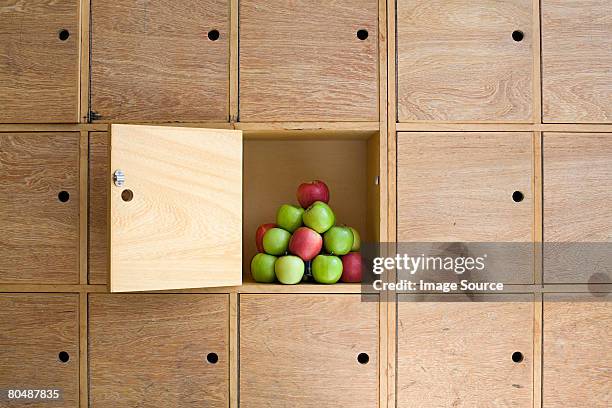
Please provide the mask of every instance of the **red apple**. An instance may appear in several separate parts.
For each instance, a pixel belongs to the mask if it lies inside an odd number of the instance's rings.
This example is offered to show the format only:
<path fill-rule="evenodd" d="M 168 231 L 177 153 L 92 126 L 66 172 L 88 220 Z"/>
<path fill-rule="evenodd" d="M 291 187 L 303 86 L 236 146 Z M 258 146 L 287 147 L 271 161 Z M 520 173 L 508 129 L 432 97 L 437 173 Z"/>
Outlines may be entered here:
<path fill-rule="evenodd" d="M 297 199 L 302 208 L 306 209 L 312 204 L 317 201 L 328 203 L 330 195 L 329 190 L 326 184 L 320 180 L 316 180 L 309 183 L 303 183 L 298 187 L 297 194 Z"/>
<path fill-rule="evenodd" d="M 341 279 L 342 282 L 351 283 L 356 283 L 362 281 L 362 276 L 363 266 L 361 254 L 358 252 L 351 252 L 341 257 L 343 268 Z"/>
<path fill-rule="evenodd" d="M 307 227 L 299 227 L 293 234 L 289 243 L 289 251 L 298 256 L 305 261 L 310 261 L 320 253 L 323 242 L 322 236 L 315 231 Z"/>
<path fill-rule="evenodd" d="M 268 224 L 263 224 L 258 227 L 255 234 L 256 246 L 259 253 L 263 253 L 265 252 L 263 246 L 263 237 L 268 230 L 276 227 L 276 224 L 270 223 L 266 223 Z"/>

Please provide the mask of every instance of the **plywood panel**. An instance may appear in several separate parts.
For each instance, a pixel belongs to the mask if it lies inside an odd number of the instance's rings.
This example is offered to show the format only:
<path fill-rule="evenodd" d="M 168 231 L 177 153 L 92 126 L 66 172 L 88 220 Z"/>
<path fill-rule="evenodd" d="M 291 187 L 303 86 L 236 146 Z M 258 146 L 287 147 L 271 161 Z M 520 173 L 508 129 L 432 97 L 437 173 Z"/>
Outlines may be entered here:
<path fill-rule="evenodd" d="M 545 282 L 566 283 L 586 283 L 594 276 L 598 283 L 612 282 L 610 246 L 612 245 L 612 188 L 612 133 L 545 133 L 543 138 L 544 190 L 544 224 L 545 256 L 544 271 Z M 590 259 L 582 259 L 586 253 Z"/>
<path fill-rule="evenodd" d="M 291 2 L 276 0 L 263 2 L 256 0 L 241 0 L 240 5 L 240 66 L 239 70 L 240 90 L 240 121 L 359 121 L 378 120 L 377 98 L 378 64 L 378 2 L 374 0 L 309 1 L 301 0 Z M 358 30 L 366 30 L 369 34 L 364 41 L 357 37 Z"/>
<path fill-rule="evenodd" d="M 528 0 L 501 1 L 493 0 L 475 1 L 461 0 L 397 0 L 397 67 L 398 121 L 531 121 L 533 109 L 532 102 L 533 74 L 533 38 L 538 34 L 532 32 L 532 2 Z M 522 40 L 518 42 L 513 39 L 513 31 L 522 31 Z"/>
<path fill-rule="evenodd" d="M 102 121 L 209 121 L 228 121 L 229 55 L 229 4 L 227 0 L 205 0 L 153 1 L 113 0 L 109 1 L 93 0 L 91 6 L 92 17 L 91 50 L 91 109 L 97 113 Z M 219 38 L 213 41 L 208 38 L 208 32 L 218 30 Z"/>
<path fill-rule="evenodd" d="M 110 279 L 111 291 L 135 291 L 240 285 L 242 276 L 242 131 L 131 125 L 111 125 L 111 171 L 122 170 L 125 175 L 125 186 L 112 186 L 110 192 Z M 134 197 L 126 201 L 125 192 L 130 192 Z M 108 183 L 113 183 L 109 174 Z"/>
<path fill-rule="evenodd" d="M 571 407 L 608 408 L 612 402 L 612 356 L 609 352 L 612 348 L 612 305 L 606 299 L 585 294 L 564 295 L 556 294 L 544 294 L 543 354 L 543 408 Z"/>
<path fill-rule="evenodd" d="M 303 408 L 336 407 L 378 407 L 378 305 L 376 296 L 370 296 L 368 301 L 362 301 L 362 295 L 240 295 L 240 406 L 245 408 L 256 407 L 298 407 Z M 368 364 L 360 364 L 357 360 L 359 353 L 368 353 L 369 359 Z"/>
<path fill-rule="evenodd" d="M 0 237 L 0 283 L 70 284 L 79 282 L 79 132 L 66 133 L 0 133 L 0 228 L 2 232 Z M 63 203 L 60 199 L 68 199 Z"/>
<path fill-rule="evenodd" d="M 56 1 L 50 0 L 39 1 L 17 1 L 3 2 L 0 8 L 0 123 L 15 123 L 34 122 L 38 123 L 61 122 L 78 122 L 79 74 L 79 0 Z M 64 37 L 63 29 L 69 36 Z"/>
<path fill-rule="evenodd" d="M 122 295 L 92 294 L 89 298 L 89 399 L 91 407 L 123 406 L 156 407 L 228 407 L 228 374 L 228 295 L 188 295 L 184 294 Z M 207 362 L 208 353 L 217 353 L 218 361 L 214 364 Z"/>
<path fill-rule="evenodd" d="M 108 132 L 90 132 L 88 137 L 89 141 L 89 194 L 88 201 L 89 205 L 88 214 L 88 280 L 90 284 L 108 284 L 109 267 L 108 246 L 109 237 L 108 222 L 108 186 L 110 171 L 109 140 Z"/>
<path fill-rule="evenodd" d="M 29 293 L 15 294 L 0 294 L 0 388 L 2 392 L 1 407 L 78 407 L 79 395 L 79 353 L 78 294 L 33 294 Z M 18 400 L 8 401 L 6 392 L 10 389 L 33 389 L 58 390 L 59 400 Z M 68 352 L 68 361 L 63 362 L 58 358 L 61 352 Z"/>
<path fill-rule="evenodd" d="M 445 132 L 441 133 L 399 133 L 398 138 L 398 192 L 398 241 L 427 242 L 479 241 L 486 242 L 531 242 L 533 222 L 533 164 L 532 135 L 528 133 L 473 133 Z M 518 203 L 513 200 L 515 190 L 523 193 L 524 199 Z"/>
<path fill-rule="evenodd" d="M 542 14 L 542 64 L 543 98 L 543 119 L 545 123 L 592 122 L 612 122 L 612 50 L 612 36 L 611 5 L 609 0 L 543 0 L 541 4 Z"/>
<path fill-rule="evenodd" d="M 529 295 L 499 295 L 494 299 L 479 294 L 470 299 L 457 297 L 464 295 L 438 296 L 428 296 L 417 301 L 410 295 L 400 295 L 398 300 L 397 367 L 397 407 L 490 407 L 492 406 L 533 408 L 533 297 Z M 518 363 L 513 361 L 512 354 L 520 351 L 524 359 Z"/>
<path fill-rule="evenodd" d="M 319 179 L 324 181 L 330 189 L 330 205 L 336 216 L 337 221 L 357 228 L 363 238 L 367 236 L 366 223 L 369 215 L 366 210 L 367 192 L 367 183 L 374 180 L 367 180 L 367 140 L 247 140 L 244 144 L 244 189 L 243 260 L 244 270 L 249 272 L 251 258 L 256 254 L 255 239 L 255 232 L 258 226 L 265 223 L 275 223 L 277 209 L 283 204 L 297 204 L 296 191 L 301 183 Z"/>

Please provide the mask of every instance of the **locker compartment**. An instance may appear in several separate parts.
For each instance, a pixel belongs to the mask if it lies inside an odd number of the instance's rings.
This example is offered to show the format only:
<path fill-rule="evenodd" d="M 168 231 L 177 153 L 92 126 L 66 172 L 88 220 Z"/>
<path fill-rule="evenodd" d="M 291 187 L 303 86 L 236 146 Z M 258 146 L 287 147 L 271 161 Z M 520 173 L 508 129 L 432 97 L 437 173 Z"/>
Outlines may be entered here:
<path fill-rule="evenodd" d="M 194 407 L 227 407 L 229 398 L 229 334 L 228 295 L 154 294 L 89 294 L 89 394 L 90 406 Z"/>
<path fill-rule="evenodd" d="M 533 109 L 533 38 L 539 34 L 533 32 L 533 6 L 530 0 L 497 1 L 493 0 L 474 1 L 463 0 L 397 0 L 397 81 L 398 121 L 458 121 L 531 122 Z"/>
<path fill-rule="evenodd" d="M 397 407 L 475 407 L 496 406 L 533 408 L 533 338 L 534 316 L 532 295 L 472 295 L 468 298 L 462 295 L 398 295 L 397 370 Z"/>
<path fill-rule="evenodd" d="M 612 66 L 612 25 L 609 19 L 611 6 L 609 0 L 541 0 L 542 48 L 542 78 L 543 122 L 548 123 L 612 123 L 612 72 L 609 67 Z"/>
<path fill-rule="evenodd" d="M 55 133 L 36 133 L 0 133 L 0 228 L 2 232 L 0 236 L 0 283 L 71 284 L 79 283 L 79 132 Z"/>
<path fill-rule="evenodd" d="M 583 294 L 544 294 L 543 355 L 543 408 L 570 407 L 608 408 L 612 400 L 610 394 L 612 358 L 610 351 L 612 347 L 612 307 L 605 293 Z"/>
<path fill-rule="evenodd" d="M 374 0 L 309 1 L 301 0 L 291 2 L 276 0 L 263 2 L 256 0 L 240 0 L 240 29 L 239 71 L 240 121 L 378 121 L 378 2 Z"/>
<path fill-rule="evenodd" d="M 491 267 L 485 275 L 477 277 L 486 280 L 495 280 L 507 283 L 533 283 L 533 248 L 531 244 L 533 223 L 533 145 L 531 133 L 497 133 L 440 132 L 436 133 L 398 133 L 397 198 L 398 213 L 397 242 L 432 243 L 464 242 L 466 249 L 480 252 L 483 247 L 488 251 L 495 251 L 487 261 Z"/>
<path fill-rule="evenodd" d="M 378 365 L 379 334 L 378 311 L 378 297 L 374 295 L 363 301 L 361 295 L 282 295 L 250 294 L 240 296 L 240 338 L 239 342 L 240 364 L 240 407 L 281 407 L 298 406 L 302 408 L 327 407 L 377 407 L 379 402 Z"/>
<path fill-rule="evenodd" d="M 39 123 L 78 122 L 80 21 L 79 20 L 80 6 L 77 0 L 59 1 L 33 1 L 5 2 L 0 13 L 0 99 L 0 123 Z"/>
<path fill-rule="evenodd" d="M 612 200 L 612 133 L 545 133 L 543 137 L 544 199 L 544 281 L 548 283 L 612 283 L 612 271 L 610 267 L 612 260 Z"/>
<path fill-rule="evenodd" d="M 229 87 L 229 3 L 225 0 L 190 0 L 145 2 L 134 0 L 91 0 L 91 119 L 95 121 L 142 121 L 175 122 L 228 121 Z"/>
<path fill-rule="evenodd" d="M 79 299 L 78 294 L 14 293 L 1 293 L 0 298 L 0 388 L 2 392 L 2 407 L 58 407 L 75 408 L 79 406 Z M 45 397 L 50 390 L 52 398 L 40 398 L 24 399 L 7 399 L 9 390 L 45 390 Z"/>

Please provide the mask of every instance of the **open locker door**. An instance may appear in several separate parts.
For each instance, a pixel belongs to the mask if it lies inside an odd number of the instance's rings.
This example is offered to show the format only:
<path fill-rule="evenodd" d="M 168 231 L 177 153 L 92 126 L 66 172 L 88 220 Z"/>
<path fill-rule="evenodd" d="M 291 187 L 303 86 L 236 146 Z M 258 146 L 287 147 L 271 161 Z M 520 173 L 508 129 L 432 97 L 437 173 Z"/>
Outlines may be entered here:
<path fill-rule="evenodd" d="M 110 135 L 111 174 L 109 178 L 110 272 L 110 292 L 161 290 L 241 285 L 242 277 L 242 131 L 175 127 L 112 124 Z"/>

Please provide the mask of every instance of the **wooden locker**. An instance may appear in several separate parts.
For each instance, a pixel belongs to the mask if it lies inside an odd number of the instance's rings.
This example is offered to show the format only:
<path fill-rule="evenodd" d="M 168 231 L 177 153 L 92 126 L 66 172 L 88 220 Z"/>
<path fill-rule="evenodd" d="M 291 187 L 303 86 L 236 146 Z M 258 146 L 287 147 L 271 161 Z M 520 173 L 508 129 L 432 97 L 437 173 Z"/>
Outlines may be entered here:
<path fill-rule="evenodd" d="M 229 121 L 229 4 L 227 0 L 198 0 L 158 1 L 114 0 L 108 1 L 92 0 L 91 7 L 91 109 L 94 113 L 92 119 L 106 122 L 115 121 L 196 122 L 209 121 Z"/>
<path fill-rule="evenodd" d="M 290 2 L 277 0 L 263 2 L 256 0 L 241 0 L 240 5 L 240 36 L 239 65 L 240 121 L 378 121 L 378 2 L 374 0 L 307 1 L 299 0 Z"/>
<path fill-rule="evenodd" d="M 285 295 L 247 294 L 240 296 L 240 387 L 239 394 L 241 407 L 298 407 L 302 408 L 337 407 L 377 407 L 379 399 L 378 374 L 378 297 L 373 295 L 319 295 L 299 294 Z"/>
<path fill-rule="evenodd" d="M 228 295 L 162 294 L 89 294 L 89 399 L 91 407 L 124 406 L 183 408 L 189 407 L 227 408 L 229 399 L 229 346 L 228 333 L 229 309 Z"/>
<path fill-rule="evenodd" d="M 533 38 L 539 34 L 533 32 L 532 0 L 499 1 L 495 0 L 397 0 L 397 113 L 399 122 L 414 121 L 458 121 L 531 122 L 533 109 Z"/>
<path fill-rule="evenodd" d="M 64 132 L 16 133 L 0 133 L 0 227 L 2 231 L 0 235 L 0 283 L 71 284 L 79 284 L 79 132 Z"/>
<path fill-rule="evenodd" d="M 0 390 L 2 390 L 1 407 L 56 407 L 79 408 L 79 294 L 17 293 L 1 293 L 0 298 Z M 57 398 L 48 399 L 36 398 L 26 400 L 22 399 L 7 400 L 8 392 L 10 390 L 45 390 L 45 397 L 48 390 L 57 390 Z"/>
<path fill-rule="evenodd" d="M 609 293 L 597 293 L 593 294 L 544 294 L 543 353 L 543 408 L 583 407 L 594 408 L 608 408 L 612 402 L 612 356 L 609 352 L 612 348 L 612 306 L 606 297 Z"/>
<path fill-rule="evenodd" d="M 496 406 L 533 408 L 533 344 L 534 310 L 532 295 L 473 295 L 469 297 L 462 295 L 422 295 L 419 299 L 412 295 L 398 295 L 397 334 L 397 408 L 412 407 L 485 407 Z"/>
<path fill-rule="evenodd" d="M 548 123 L 612 123 L 612 118 L 612 36 L 612 24 L 610 20 L 611 6 L 609 0 L 542 0 L 541 4 L 542 22 L 542 78 L 543 122 Z"/>
<path fill-rule="evenodd" d="M 88 284 L 108 284 L 109 270 L 108 247 L 109 238 L 108 219 L 108 195 L 107 190 L 110 173 L 109 138 L 108 132 L 90 132 L 88 136 L 89 140 L 89 166 L 88 229 Z"/>
<path fill-rule="evenodd" d="M 76 0 L 60 1 L 12 1 L 3 3 L 0 13 L 0 89 L 0 123 L 41 123 L 78 122 L 79 115 L 78 111 L 79 89 L 80 3 Z"/>

